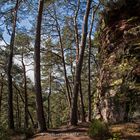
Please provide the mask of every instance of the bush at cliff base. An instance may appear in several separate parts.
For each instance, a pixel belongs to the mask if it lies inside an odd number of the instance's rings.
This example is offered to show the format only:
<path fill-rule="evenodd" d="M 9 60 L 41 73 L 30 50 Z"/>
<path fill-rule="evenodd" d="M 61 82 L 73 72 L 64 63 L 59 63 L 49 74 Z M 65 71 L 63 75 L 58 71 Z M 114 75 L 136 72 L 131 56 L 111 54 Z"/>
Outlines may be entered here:
<path fill-rule="evenodd" d="M 102 121 L 95 119 L 93 121 L 92 119 L 90 126 L 89 125 L 88 135 L 92 138 L 97 138 L 104 139 L 105 137 L 109 135 L 109 130 L 107 124 Z"/>

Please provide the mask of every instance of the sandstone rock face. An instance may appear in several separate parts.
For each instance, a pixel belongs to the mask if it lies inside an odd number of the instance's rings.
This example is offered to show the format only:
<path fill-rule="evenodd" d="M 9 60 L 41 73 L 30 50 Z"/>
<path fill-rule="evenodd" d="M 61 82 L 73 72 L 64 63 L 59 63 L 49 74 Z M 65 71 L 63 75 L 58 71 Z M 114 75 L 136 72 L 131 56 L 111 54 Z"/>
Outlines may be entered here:
<path fill-rule="evenodd" d="M 138 12 L 136 8 L 134 13 L 134 11 L 132 16 L 131 6 L 127 13 L 123 10 L 124 13 L 120 13 L 124 16 L 116 19 L 118 20 L 110 24 L 106 24 L 100 38 L 100 69 L 98 83 L 98 91 L 99 97 L 98 108 L 101 116 L 104 121 L 108 122 L 115 123 L 123 121 L 127 121 L 140 103 L 140 47 L 140 17 L 136 15 Z M 140 10 L 140 1 L 136 0 L 135 6 L 138 5 Z M 134 4 L 132 9 L 134 10 Z M 127 5 L 123 6 L 125 8 Z M 115 17 L 115 12 L 114 15 Z"/>

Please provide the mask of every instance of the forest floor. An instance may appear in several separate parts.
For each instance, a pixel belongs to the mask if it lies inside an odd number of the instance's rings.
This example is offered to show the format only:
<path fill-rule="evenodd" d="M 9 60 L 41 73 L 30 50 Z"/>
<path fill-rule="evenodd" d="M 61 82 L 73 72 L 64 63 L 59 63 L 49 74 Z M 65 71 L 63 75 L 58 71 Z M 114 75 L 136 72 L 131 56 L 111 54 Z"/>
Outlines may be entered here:
<path fill-rule="evenodd" d="M 40 133 L 35 135 L 31 138 L 28 140 L 95 140 L 90 138 L 89 138 L 87 134 L 88 128 L 89 125 L 86 123 L 84 124 L 80 124 L 77 126 L 76 127 L 72 126 L 65 126 L 55 129 L 49 129 L 48 132 L 44 133 Z M 114 134 L 113 138 L 108 140 L 140 140 L 140 121 L 138 122 L 133 122 L 118 124 L 110 126 L 110 130 L 112 134 Z M 14 136 L 12 140 L 21 140 L 23 139 L 19 136 L 15 137 Z"/>
<path fill-rule="evenodd" d="M 92 140 L 88 137 L 87 133 L 89 124 L 87 123 L 83 123 L 81 124 L 77 125 L 79 126 L 63 126 L 59 128 L 55 129 L 49 129 L 47 133 L 43 133 L 35 135 L 31 140 Z"/>

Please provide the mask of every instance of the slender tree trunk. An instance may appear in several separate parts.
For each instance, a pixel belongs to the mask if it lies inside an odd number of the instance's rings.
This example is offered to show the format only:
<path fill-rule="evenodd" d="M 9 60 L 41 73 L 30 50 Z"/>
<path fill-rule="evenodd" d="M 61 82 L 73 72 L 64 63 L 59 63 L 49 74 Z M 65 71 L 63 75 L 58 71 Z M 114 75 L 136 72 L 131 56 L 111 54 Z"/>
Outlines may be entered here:
<path fill-rule="evenodd" d="M 78 64 L 79 56 L 79 49 L 80 51 L 79 46 L 79 36 L 78 31 L 77 18 L 80 6 L 80 0 L 78 0 L 78 4 L 77 8 L 75 12 L 74 23 L 75 38 L 76 46 L 76 66 Z M 79 91 L 81 104 L 82 114 L 81 113 L 82 118 L 82 122 L 85 122 L 85 115 L 84 104 L 82 91 L 81 82 L 81 78 L 80 80 L 80 90 Z"/>
<path fill-rule="evenodd" d="M 50 94 L 49 92 L 48 99 L 48 112 L 47 123 L 49 129 L 50 127 L 50 114 L 51 116 L 50 111 Z"/>
<path fill-rule="evenodd" d="M 74 73 L 73 68 L 74 70 L 73 63 L 73 58 L 72 54 L 73 56 L 72 48 L 71 46 L 70 55 L 70 64 L 71 68 L 72 80 L 72 87 L 74 84 Z"/>
<path fill-rule="evenodd" d="M 44 115 L 43 106 L 42 95 L 41 86 L 41 82 L 40 65 L 40 51 L 41 35 L 41 28 L 42 16 L 43 12 L 44 0 L 39 0 L 39 6 L 37 20 L 36 35 L 35 42 L 34 59 L 34 65 L 35 65 L 34 69 L 35 85 L 36 100 L 37 116 L 38 123 L 39 127 L 39 131 L 42 132 L 46 130 L 46 124 Z"/>
<path fill-rule="evenodd" d="M 28 127 L 28 100 L 27 89 L 27 85 L 26 72 L 26 67 L 24 63 L 23 54 L 22 52 L 22 64 L 23 70 L 24 84 L 24 97 L 25 101 L 24 106 L 24 128 L 27 129 Z"/>
<path fill-rule="evenodd" d="M 71 108 L 71 91 L 70 93 L 71 89 L 67 75 L 66 67 L 64 55 L 64 51 L 63 46 L 62 39 L 60 31 L 60 29 L 57 19 L 56 15 L 55 13 L 55 18 L 57 26 L 57 28 L 56 26 L 57 30 L 59 38 L 59 39 L 61 50 L 62 61 L 63 63 L 64 74 L 66 86 L 68 99 L 69 103 L 69 107 Z"/>
<path fill-rule="evenodd" d="M 89 48 L 88 61 L 88 121 L 91 121 L 91 69 L 90 71 L 91 67 L 90 65 L 91 61 L 91 58 L 90 60 L 91 54 L 91 39 L 89 39 Z"/>
<path fill-rule="evenodd" d="M 3 93 L 4 83 L 3 82 L 4 78 L 3 80 L 4 77 L 1 73 L 1 81 L 0 94 L 0 117 L 1 119 L 1 114 L 2 104 L 2 100 Z"/>
<path fill-rule="evenodd" d="M 82 67 L 84 54 L 86 43 L 87 32 L 88 30 L 87 31 L 88 25 L 88 19 L 90 10 L 91 0 L 87 0 L 87 4 L 86 11 L 84 18 L 83 25 L 82 34 L 81 45 L 81 49 L 78 62 L 76 68 L 75 79 L 73 91 L 73 96 L 71 114 L 71 119 L 70 121 L 71 125 L 77 125 L 78 120 L 77 117 L 77 105 L 78 95 L 80 80 Z"/>
<path fill-rule="evenodd" d="M 75 37 L 76 47 L 76 65 L 78 63 L 79 55 L 79 40 L 78 29 L 77 25 L 78 27 L 77 22 L 77 18 L 80 6 L 80 0 L 78 0 L 78 5 L 76 11 L 75 10 L 74 24 Z"/>
<path fill-rule="evenodd" d="M 19 97 L 17 93 L 16 98 L 16 107 L 17 111 L 16 115 L 17 119 L 17 128 L 20 128 L 21 124 L 20 118 L 20 114 L 19 103 Z"/>
<path fill-rule="evenodd" d="M 48 101 L 48 120 L 47 118 L 48 129 L 50 126 L 51 115 L 50 112 L 50 103 L 51 89 L 51 80 L 52 82 L 51 78 L 52 80 L 51 76 L 52 78 L 51 74 L 51 70 L 50 69 L 49 80 L 49 88 Z"/>
<path fill-rule="evenodd" d="M 78 30 L 76 19 L 75 18 L 74 23 L 75 34 L 76 48 L 76 63 L 78 63 L 79 55 L 79 43 Z"/>
<path fill-rule="evenodd" d="M 0 92 L 0 117 L 1 119 L 1 114 L 2 102 L 3 90 L 3 82 L 1 83 Z"/>
<path fill-rule="evenodd" d="M 85 110 L 83 96 L 82 90 L 81 79 L 80 81 L 80 93 L 79 91 L 80 95 L 81 107 L 82 115 L 81 113 L 82 118 L 82 122 L 86 122 L 86 121 L 85 117 L 86 119 L 85 114 Z"/>
<path fill-rule="evenodd" d="M 91 116 L 92 112 L 91 107 L 91 101 L 92 103 L 91 99 L 91 95 L 92 97 L 91 92 L 91 44 L 92 46 L 91 41 L 91 36 L 94 22 L 94 18 L 97 10 L 100 4 L 100 2 L 94 10 L 93 8 L 92 18 L 90 28 L 89 34 L 88 38 L 89 36 L 88 41 L 88 121 L 91 121 Z"/>
<path fill-rule="evenodd" d="M 67 76 L 66 66 L 64 56 L 64 52 L 62 44 L 62 40 L 60 36 L 60 40 L 61 52 L 63 64 L 64 73 L 66 86 L 67 90 L 67 92 L 69 103 L 70 109 L 71 107 L 71 100 L 70 87 L 69 82 Z M 60 35 L 60 34 L 59 33 L 59 35 Z"/>
<path fill-rule="evenodd" d="M 15 34 L 16 28 L 17 14 L 19 2 L 18 0 L 16 1 L 16 5 L 13 12 L 14 17 L 13 20 L 12 33 L 10 43 L 10 51 L 8 61 L 7 71 L 8 87 L 8 125 L 9 129 L 14 129 L 14 123 L 13 108 L 13 91 L 12 84 L 13 86 L 12 80 L 11 69 L 12 71 L 13 52 L 14 44 Z"/>
<path fill-rule="evenodd" d="M 22 96 L 19 89 L 14 85 L 15 89 L 17 90 L 22 102 L 25 104 L 24 98 Z M 31 120 L 33 126 L 35 126 L 33 118 L 30 112 L 29 113 L 29 108 L 28 110 L 28 114 Z M 25 105 L 24 104 L 24 106 L 25 106 Z"/>

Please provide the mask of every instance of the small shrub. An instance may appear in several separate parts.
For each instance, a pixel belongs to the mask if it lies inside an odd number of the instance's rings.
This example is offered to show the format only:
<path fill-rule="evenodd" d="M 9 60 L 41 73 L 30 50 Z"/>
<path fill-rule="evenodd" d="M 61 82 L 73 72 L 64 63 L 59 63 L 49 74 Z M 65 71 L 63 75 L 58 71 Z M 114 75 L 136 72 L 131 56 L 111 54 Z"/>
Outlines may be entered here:
<path fill-rule="evenodd" d="M 25 132 L 27 138 L 29 138 L 33 136 L 34 135 L 34 131 L 33 128 L 28 128 Z"/>
<path fill-rule="evenodd" d="M 21 128 L 23 129 L 19 129 L 15 132 L 22 137 L 24 138 L 22 139 L 26 139 L 32 137 L 34 135 L 34 131 L 33 128 L 26 128 L 28 129 Z"/>
<path fill-rule="evenodd" d="M 120 134 L 118 133 L 113 133 L 111 138 L 107 139 L 110 140 L 120 140 Z"/>
<path fill-rule="evenodd" d="M 89 127 L 88 134 L 91 138 L 98 138 L 102 140 L 106 138 L 105 137 L 109 134 L 109 130 L 107 124 L 106 124 L 103 122 L 99 120 L 96 120 L 96 119 L 92 121 Z"/>
<path fill-rule="evenodd" d="M 9 136 L 10 138 L 9 134 L 6 129 L 0 126 L 0 140 L 9 140 Z"/>

